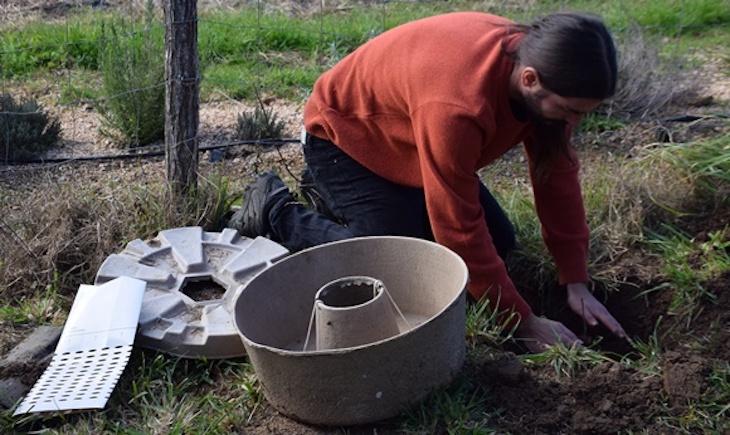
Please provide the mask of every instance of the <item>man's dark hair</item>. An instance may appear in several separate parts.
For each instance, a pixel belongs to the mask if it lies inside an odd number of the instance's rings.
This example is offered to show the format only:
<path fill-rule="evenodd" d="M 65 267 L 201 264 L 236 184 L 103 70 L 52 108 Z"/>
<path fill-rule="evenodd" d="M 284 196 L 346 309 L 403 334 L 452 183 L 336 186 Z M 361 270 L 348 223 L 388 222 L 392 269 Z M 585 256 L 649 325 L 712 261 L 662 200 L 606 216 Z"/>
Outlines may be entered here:
<path fill-rule="evenodd" d="M 522 65 L 534 68 L 538 74 L 543 87 L 563 97 L 576 98 L 605 99 L 615 94 L 617 79 L 617 56 L 612 36 L 600 18 L 591 14 L 579 13 L 556 13 L 534 21 L 531 25 L 516 26 L 515 31 L 526 33 L 515 51 L 507 51 L 509 55 Z M 531 150 L 533 177 L 538 182 L 545 179 L 557 157 L 561 154 L 570 157 L 568 140 L 565 123 L 542 124 L 538 123 L 533 134 L 539 143 Z"/>
<path fill-rule="evenodd" d="M 530 26 L 525 26 L 525 36 L 520 43 L 515 53 L 516 60 L 524 66 L 531 66 L 538 72 L 542 85 L 549 90 L 565 97 L 604 99 L 610 97 L 615 93 L 617 78 L 617 64 L 616 51 L 612 36 L 600 18 L 594 15 L 579 13 L 556 13 L 534 21 Z"/>

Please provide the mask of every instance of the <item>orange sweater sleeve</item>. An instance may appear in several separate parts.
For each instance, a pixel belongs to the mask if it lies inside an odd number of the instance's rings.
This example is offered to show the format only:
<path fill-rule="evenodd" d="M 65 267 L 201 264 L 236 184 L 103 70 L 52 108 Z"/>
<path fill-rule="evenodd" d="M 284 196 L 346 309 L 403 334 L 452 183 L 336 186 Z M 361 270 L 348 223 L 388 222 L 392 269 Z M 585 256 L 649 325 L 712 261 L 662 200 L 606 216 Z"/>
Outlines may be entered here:
<path fill-rule="evenodd" d="M 531 313 L 531 309 L 516 289 L 492 241 L 479 200 L 479 179 L 476 171 L 485 138 L 483 126 L 475 123 L 473 114 L 469 113 L 467 108 L 441 104 L 427 104 L 418 108 L 412 115 L 427 209 L 435 241 L 453 250 L 463 258 L 471 272 L 468 290 L 473 297 L 478 300 L 487 295 L 492 303 L 501 313 L 514 311 L 524 318 Z"/>
<path fill-rule="evenodd" d="M 575 282 L 587 282 L 589 278 L 586 261 L 589 242 L 589 230 L 586 219 L 579 176 L 580 166 L 575 152 L 571 148 L 569 156 L 561 156 L 555 163 L 549 175 L 542 181 L 533 181 L 533 190 L 536 210 L 541 223 L 542 237 L 555 262 L 560 284 Z M 531 149 L 538 145 L 531 139 L 526 139 L 524 145 L 529 160 L 531 157 Z"/>

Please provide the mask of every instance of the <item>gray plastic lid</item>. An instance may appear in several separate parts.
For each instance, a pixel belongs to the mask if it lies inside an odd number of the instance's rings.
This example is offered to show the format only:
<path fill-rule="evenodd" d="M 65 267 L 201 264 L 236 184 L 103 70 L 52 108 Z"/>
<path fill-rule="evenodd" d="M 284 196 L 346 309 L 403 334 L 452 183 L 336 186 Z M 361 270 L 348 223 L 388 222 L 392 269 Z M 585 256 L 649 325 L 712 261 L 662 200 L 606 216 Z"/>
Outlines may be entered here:
<path fill-rule="evenodd" d="M 233 307 L 237 295 L 252 277 L 289 253 L 286 248 L 266 238 L 260 237 L 253 239 L 240 236 L 236 230 L 228 228 L 219 233 L 203 231 L 201 227 L 184 227 L 161 231 L 155 238 L 147 241 L 137 239 L 130 242 L 122 252 L 110 255 L 104 262 L 97 273 L 95 283 L 99 285 L 121 276 L 126 276 L 142 280 L 147 284 L 139 320 L 139 328 L 135 343 L 141 346 L 191 358 L 202 356 L 213 359 L 243 356 L 245 352 L 240 336 L 233 322 Z"/>

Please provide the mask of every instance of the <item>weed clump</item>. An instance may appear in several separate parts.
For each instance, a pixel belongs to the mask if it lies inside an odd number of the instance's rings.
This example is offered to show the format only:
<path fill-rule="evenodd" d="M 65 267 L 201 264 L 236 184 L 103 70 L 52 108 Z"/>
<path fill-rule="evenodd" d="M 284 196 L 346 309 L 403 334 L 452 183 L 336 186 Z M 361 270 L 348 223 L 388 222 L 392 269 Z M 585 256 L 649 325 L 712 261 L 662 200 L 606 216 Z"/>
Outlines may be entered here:
<path fill-rule="evenodd" d="M 4 160 L 29 159 L 35 158 L 57 145 L 60 138 L 61 128 L 59 120 L 45 112 L 35 100 L 24 100 L 17 102 L 11 94 L 0 94 L 0 154 Z"/>
<path fill-rule="evenodd" d="M 281 137 L 286 127 L 285 122 L 279 119 L 271 108 L 257 107 L 253 110 L 246 111 L 239 115 L 237 124 L 236 133 L 237 138 L 241 140 L 255 140 L 267 138 L 274 138 Z"/>
<path fill-rule="evenodd" d="M 617 34 L 618 68 L 618 83 L 616 95 L 604 104 L 603 111 L 607 113 L 635 119 L 644 118 L 658 113 L 672 102 L 696 92 L 697 85 L 686 79 L 687 74 L 684 70 L 683 59 L 663 59 L 659 51 L 661 44 L 656 38 L 646 34 L 642 29 L 634 25 Z"/>

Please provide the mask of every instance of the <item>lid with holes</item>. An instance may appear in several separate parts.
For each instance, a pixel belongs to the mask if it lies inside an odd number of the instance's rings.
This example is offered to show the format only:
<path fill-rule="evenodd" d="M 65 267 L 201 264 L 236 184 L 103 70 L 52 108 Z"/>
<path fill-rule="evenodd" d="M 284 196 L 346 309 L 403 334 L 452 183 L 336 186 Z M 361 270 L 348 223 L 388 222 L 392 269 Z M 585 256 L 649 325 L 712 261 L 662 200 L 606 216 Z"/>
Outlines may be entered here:
<path fill-rule="evenodd" d="M 136 278 L 147 282 L 139 320 L 139 328 L 135 344 L 184 357 L 230 358 L 245 355 L 245 350 L 232 318 L 233 306 L 237 295 L 254 275 L 270 266 L 273 262 L 287 255 L 289 250 L 266 238 L 260 237 L 253 239 L 240 236 L 235 229 L 226 228 L 221 232 L 206 232 L 200 227 L 184 227 L 161 231 L 155 238 L 145 241 L 138 239 L 131 241 L 122 252 L 110 255 L 103 263 L 97 273 L 95 284 L 101 284 L 121 276 Z"/>

